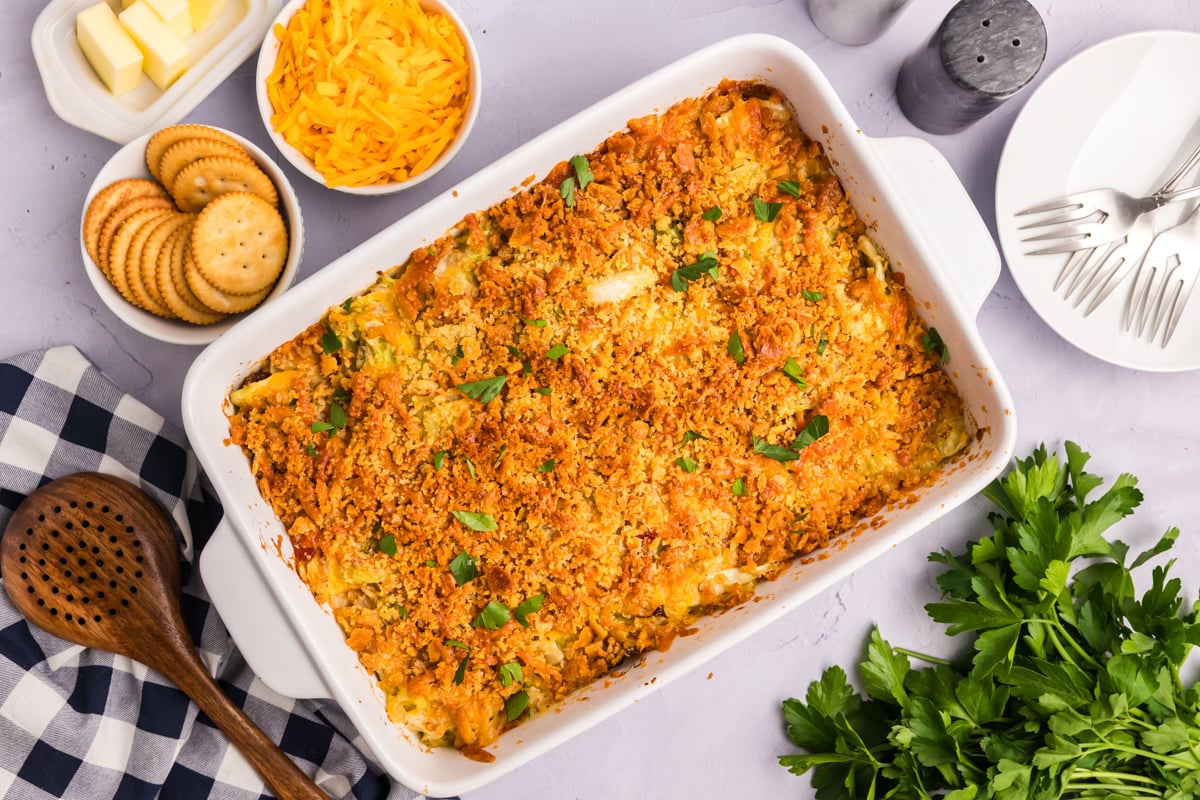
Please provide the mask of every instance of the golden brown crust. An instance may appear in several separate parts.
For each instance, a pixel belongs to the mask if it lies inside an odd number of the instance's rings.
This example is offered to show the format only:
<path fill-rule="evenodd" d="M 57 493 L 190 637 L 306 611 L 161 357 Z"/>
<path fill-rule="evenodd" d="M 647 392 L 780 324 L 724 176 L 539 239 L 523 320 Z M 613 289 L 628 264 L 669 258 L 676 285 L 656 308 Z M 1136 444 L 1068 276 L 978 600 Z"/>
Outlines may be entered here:
<path fill-rule="evenodd" d="M 775 576 L 794 557 L 811 553 L 929 478 L 939 464 L 967 443 L 961 403 L 946 375 L 919 342 L 924 329 L 901 282 L 879 257 L 819 147 L 802 133 L 775 90 L 755 84 L 728 84 L 658 115 L 638 118 L 586 157 L 594 179 L 565 202 L 563 182 L 578 174 L 566 161 L 523 192 L 474 215 L 354 298 L 272 353 L 262 370 L 232 394 L 232 440 L 244 448 L 260 488 L 289 531 L 301 577 L 332 610 L 365 667 L 379 678 L 391 715 L 433 743 L 478 752 L 509 725 L 505 706 L 524 691 L 538 712 L 630 657 L 689 633 L 699 616 L 744 601 L 758 580 Z M 525 627 L 511 618 L 494 630 L 474 623 L 490 602 L 510 613 L 538 596 L 544 599 Z M 503 387 L 486 403 L 457 387 L 503 376 Z M 495 529 L 471 530 L 453 511 L 487 514 Z M 450 566 L 467 554 L 480 575 L 463 583 Z M 796 440 L 822 418 L 829 430 L 806 447 Z M 501 668 L 519 664 L 522 677 L 505 683 Z"/>

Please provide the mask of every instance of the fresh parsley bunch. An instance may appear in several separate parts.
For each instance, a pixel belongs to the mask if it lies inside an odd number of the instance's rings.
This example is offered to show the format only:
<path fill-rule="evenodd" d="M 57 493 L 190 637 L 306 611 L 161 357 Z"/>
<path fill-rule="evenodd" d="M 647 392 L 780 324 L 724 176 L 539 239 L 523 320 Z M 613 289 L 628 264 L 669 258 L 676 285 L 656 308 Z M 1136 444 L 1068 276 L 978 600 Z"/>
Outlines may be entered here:
<path fill-rule="evenodd" d="M 936 578 L 944 597 L 925 609 L 950 635 L 973 634 L 972 654 L 956 663 L 893 647 L 873 630 L 859 673 L 867 698 L 855 693 L 842 669 L 834 665 L 809 686 L 805 699 L 782 703 L 787 735 L 807 753 L 781 756 L 780 763 L 799 776 L 811 770 L 817 798 L 943 798 L 950 800 L 1090 798 L 1200 798 L 1200 691 L 1182 685 L 1179 670 L 1193 645 L 1200 644 L 1200 600 L 1184 608 L 1180 580 L 1168 576 L 1174 561 L 1153 568 L 1148 588 L 1138 596 L 1131 572 L 1172 547 L 1179 530 L 1170 528 L 1154 547 L 1130 560 L 1128 545 L 1103 538 L 1104 530 L 1133 511 L 1143 498 L 1132 476 L 1122 473 L 1098 499 L 1087 500 L 1103 481 L 1083 470 L 1090 456 L 1068 441 L 1065 465 L 1042 447 L 983 492 L 1000 510 L 989 515 L 994 532 L 956 555 L 944 550 L 928 557 L 947 569 Z M 934 666 L 914 669 L 910 656 Z"/>

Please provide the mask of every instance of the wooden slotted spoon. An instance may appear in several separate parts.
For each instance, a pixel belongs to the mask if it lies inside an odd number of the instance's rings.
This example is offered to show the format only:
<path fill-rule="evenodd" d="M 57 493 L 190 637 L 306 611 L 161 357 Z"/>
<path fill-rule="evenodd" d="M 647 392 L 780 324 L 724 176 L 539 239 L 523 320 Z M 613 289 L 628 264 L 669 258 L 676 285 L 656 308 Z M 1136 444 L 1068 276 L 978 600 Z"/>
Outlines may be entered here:
<path fill-rule="evenodd" d="M 178 548 L 170 521 L 154 501 L 132 483 L 97 473 L 78 473 L 49 482 L 28 496 L 18 507 L 0 539 L 0 564 L 5 590 L 19 611 L 29 620 L 50 633 L 68 641 L 130 657 L 165 675 L 205 712 L 258 771 L 281 799 L 326 800 L 326 796 L 220 689 L 197 657 L 181 614 Z"/>

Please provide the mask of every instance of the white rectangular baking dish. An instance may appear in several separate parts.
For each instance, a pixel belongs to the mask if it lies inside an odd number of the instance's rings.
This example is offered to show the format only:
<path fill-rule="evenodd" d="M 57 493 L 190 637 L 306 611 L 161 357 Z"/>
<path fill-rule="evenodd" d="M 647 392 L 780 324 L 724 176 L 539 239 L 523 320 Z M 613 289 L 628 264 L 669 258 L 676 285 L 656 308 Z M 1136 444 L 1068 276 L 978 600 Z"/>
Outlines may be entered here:
<path fill-rule="evenodd" d="M 1011 398 L 977 332 L 975 318 L 1001 267 L 994 243 L 950 166 L 933 147 L 917 139 L 872 139 L 862 134 L 815 65 L 798 48 L 775 36 L 751 35 L 726 40 L 662 69 L 552 129 L 370 239 L 225 333 L 196 359 L 183 386 L 183 418 L 192 445 L 224 504 L 226 518 L 200 559 L 207 589 L 249 663 L 269 686 L 288 696 L 333 698 L 352 719 L 383 768 L 406 786 L 431 795 L 457 794 L 482 785 L 595 724 L 780 617 L 977 493 L 1007 465 L 1016 434 Z M 882 511 L 811 564 L 794 564 L 777 580 L 759 586 L 756 601 L 703 621 L 697 633 L 623 670 L 620 677 L 582 690 L 556 713 L 543 714 L 505 735 L 491 748 L 493 763 L 470 761 L 452 749 L 426 750 L 387 718 L 380 695 L 327 610 L 318 607 L 287 561 L 291 547 L 280 523 L 260 497 L 242 451 L 227 443 L 226 396 L 273 349 L 316 321 L 326 310 L 456 224 L 466 214 L 500 201 L 532 174 L 543 175 L 557 162 L 590 150 L 632 118 L 664 110 L 679 99 L 700 95 L 726 78 L 766 80 L 780 89 L 793 105 L 803 129 L 825 146 L 852 202 L 904 278 L 928 324 L 935 326 L 950 349 L 949 372 L 963 396 L 976 433 L 968 455 L 914 502 Z"/>

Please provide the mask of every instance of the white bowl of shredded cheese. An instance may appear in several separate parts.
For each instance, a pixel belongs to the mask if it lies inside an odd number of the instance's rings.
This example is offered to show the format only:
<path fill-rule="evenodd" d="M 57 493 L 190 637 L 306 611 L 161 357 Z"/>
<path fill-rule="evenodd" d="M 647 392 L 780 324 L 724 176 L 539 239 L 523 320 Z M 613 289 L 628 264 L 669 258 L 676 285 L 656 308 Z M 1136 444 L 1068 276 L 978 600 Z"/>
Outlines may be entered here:
<path fill-rule="evenodd" d="M 361 195 L 387 194 L 411 187 L 433 176 L 453 158 L 468 137 L 479 110 L 481 83 L 478 55 L 471 37 L 458 14 L 441 0 L 292 0 L 285 4 L 263 40 L 257 65 L 256 95 L 264 125 L 284 157 L 304 175 L 334 190 Z"/>

